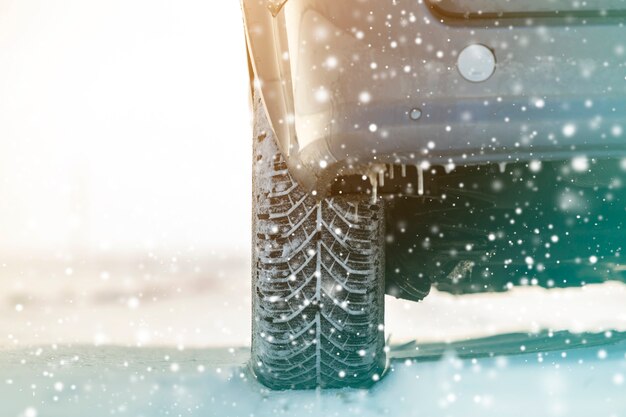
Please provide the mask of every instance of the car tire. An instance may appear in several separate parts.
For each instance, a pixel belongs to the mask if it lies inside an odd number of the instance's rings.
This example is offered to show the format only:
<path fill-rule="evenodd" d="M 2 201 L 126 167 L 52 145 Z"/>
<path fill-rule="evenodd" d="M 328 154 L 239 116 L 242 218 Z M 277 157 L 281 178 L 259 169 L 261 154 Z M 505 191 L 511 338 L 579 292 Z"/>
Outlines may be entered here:
<path fill-rule="evenodd" d="M 286 161 L 279 150 L 260 98 L 255 96 L 254 107 L 252 258 L 252 339 L 251 368 L 256 378 L 267 387 L 274 389 L 306 389 L 313 388 L 366 387 L 380 378 L 386 366 L 384 329 L 384 205 L 382 201 L 374 203 L 367 196 L 320 199 L 302 189 L 290 174 Z"/>

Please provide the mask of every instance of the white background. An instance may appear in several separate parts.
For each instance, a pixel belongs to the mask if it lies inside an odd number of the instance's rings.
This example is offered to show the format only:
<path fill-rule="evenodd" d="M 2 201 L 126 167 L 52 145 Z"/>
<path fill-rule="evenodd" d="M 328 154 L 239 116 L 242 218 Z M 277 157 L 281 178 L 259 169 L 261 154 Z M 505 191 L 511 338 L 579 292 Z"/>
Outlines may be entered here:
<path fill-rule="evenodd" d="M 50 254 L 70 251 L 109 252 L 193 249 L 245 249 L 249 247 L 250 155 L 250 115 L 248 99 L 248 76 L 241 14 L 239 1 L 175 0 L 0 0 L 0 252 L 6 254 Z"/>

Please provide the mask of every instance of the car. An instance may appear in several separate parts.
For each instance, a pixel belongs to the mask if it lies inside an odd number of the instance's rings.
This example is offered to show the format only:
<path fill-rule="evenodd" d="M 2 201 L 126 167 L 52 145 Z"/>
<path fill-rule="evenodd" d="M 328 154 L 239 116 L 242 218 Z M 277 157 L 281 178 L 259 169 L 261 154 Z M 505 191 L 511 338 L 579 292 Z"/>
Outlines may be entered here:
<path fill-rule="evenodd" d="M 258 380 L 272 389 L 367 387 L 382 378 L 387 367 L 384 316 L 384 295 L 420 302 L 433 288 L 457 294 L 510 290 L 513 286 L 564 287 L 624 279 L 626 135 L 626 1 L 604 0 L 595 2 L 476 0 L 242 0 L 254 118 L 253 160 L 252 325 L 251 369 Z"/>

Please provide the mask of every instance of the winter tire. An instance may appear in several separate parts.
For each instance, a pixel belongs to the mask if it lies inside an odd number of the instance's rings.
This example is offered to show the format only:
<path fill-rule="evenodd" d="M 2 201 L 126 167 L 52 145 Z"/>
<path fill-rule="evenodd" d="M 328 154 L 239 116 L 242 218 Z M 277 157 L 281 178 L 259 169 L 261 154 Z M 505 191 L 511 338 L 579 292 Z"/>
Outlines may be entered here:
<path fill-rule="evenodd" d="M 290 174 L 285 158 L 280 153 L 260 99 L 254 98 L 255 117 L 253 154 L 252 343 L 251 367 L 258 380 L 272 389 L 298 389 L 367 386 L 379 379 L 385 368 L 384 307 L 384 210 L 382 202 L 373 204 L 368 196 L 319 199 L 302 189 Z"/>

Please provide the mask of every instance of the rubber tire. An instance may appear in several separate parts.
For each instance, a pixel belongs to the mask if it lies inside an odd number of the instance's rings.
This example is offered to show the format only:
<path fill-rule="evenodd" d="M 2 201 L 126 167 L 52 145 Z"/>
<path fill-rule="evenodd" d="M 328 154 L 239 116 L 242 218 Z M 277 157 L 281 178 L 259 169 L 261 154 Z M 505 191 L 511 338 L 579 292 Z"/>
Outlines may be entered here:
<path fill-rule="evenodd" d="M 251 368 L 257 379 L 271 389 L 296 389 L 354 387 L 367 387 L 379 379 L 386 366 L 384 325 L 384 203 L 372 204 L 369 197 L 356 199 L 340 198 L 316 199 L 312 193 L 305 193 L 290 174 L 285 160 L 279 151 L 260 99 L 254 99 L 255 115 L 253 157 L 253 222 L 252 296 L 253 304 Z"/>

